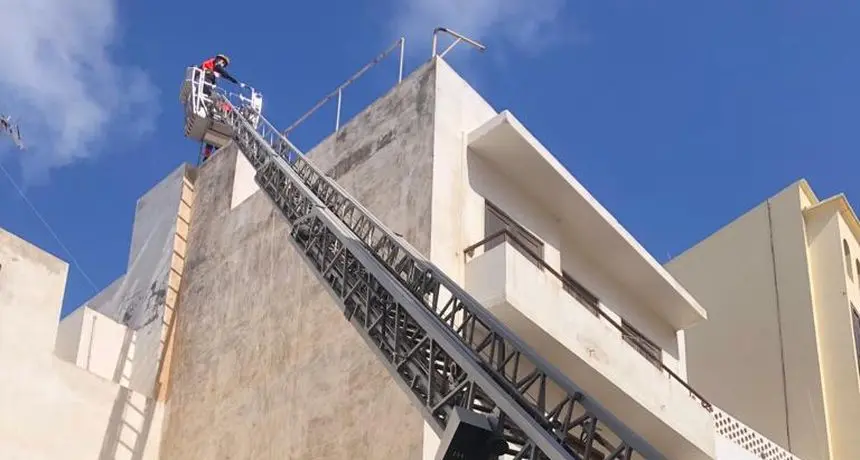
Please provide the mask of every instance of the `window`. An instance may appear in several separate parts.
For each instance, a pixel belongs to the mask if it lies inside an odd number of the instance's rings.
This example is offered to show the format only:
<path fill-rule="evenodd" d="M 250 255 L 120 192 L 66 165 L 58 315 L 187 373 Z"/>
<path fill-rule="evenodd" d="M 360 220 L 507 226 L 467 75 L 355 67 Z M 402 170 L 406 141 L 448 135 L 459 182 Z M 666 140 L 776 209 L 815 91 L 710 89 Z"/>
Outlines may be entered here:
<path fill-rule="evenodd" d="M 853 275 L 852 262 L 851 258 L 850 249 L 847 240 L 843 239 L 843 250 L 845 259 L 845 263 L 847 272 L 849 279 L 854 280 Z"/>
<path fill-rule="evenodd" d="M 515 222 L 512 218 L 488 201 L 486 201 L 485 212 L 485 236 L 489 236 L 506 228 L 516 237 L 515 241 L 503 234 L 487 242 L 484 249 L 488 251 L 503 242 L 507 241 L 527 258 L 540 267 L 540 265 L 533 256 L 528 253 L 529 251 L 542 260 L 544 256 L 544 246 L 542 241 Z"/>
<path fill-rule="evenodd" d="M 567 273 L 562 270 L 562 276 L 564 283 L 564 290 L 578 300 L 592 312 L 592 313 L 597 314 L 599 310 L 599 298 L 593 294 L 580 284 Z"/>
<path fill-rule="evenodd" d="M 856 355 L 858 362 L 858 367 L 860 367 L 860 314 L 854 306 L 855 305 L 851 304 L 851 308 L 853 327 L 854 341 L 855 343 Z"/>
<path fill-rule="evenodd" d="M 860 260 L 855 260 L 855 265 L 856 271 L 859 275 L 860 273 Z M 860 279 L 859 277 L 858 279 Z"/>
<path fill-rule="evenodd" d="M 662 363 L 662 350 L 655 344 L 640 333 L 631 325 L 626 321 L 622 319 L 622 338 L 649 361 L 657 367 L 661 367 Z"/>

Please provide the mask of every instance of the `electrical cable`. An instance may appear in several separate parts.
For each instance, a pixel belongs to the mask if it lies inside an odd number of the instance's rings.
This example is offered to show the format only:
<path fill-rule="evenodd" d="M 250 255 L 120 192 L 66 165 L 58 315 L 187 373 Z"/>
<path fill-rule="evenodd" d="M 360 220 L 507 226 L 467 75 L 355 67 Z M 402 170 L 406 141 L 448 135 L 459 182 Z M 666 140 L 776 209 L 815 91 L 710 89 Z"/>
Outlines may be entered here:
<path fill-rule="evenodd" d="M 57 242 L 66 253 L 73 264 L 83 276 L 93 289 L 96 295 L 99 291 L 92 279 L 88 276 L 72 253 L 68 248 L 61 240 L 57 234 L 39 212 L 35 206 L 29 199 L 0 161 L 0 169 L 10 182 L 21 197 L 31 210 L 43 224 Z"/>

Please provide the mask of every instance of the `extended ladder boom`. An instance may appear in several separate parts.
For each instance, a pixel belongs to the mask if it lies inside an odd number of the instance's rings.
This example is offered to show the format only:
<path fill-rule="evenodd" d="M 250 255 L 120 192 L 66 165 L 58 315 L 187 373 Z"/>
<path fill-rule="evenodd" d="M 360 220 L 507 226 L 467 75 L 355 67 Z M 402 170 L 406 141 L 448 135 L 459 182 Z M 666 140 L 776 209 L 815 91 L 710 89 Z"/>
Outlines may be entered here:
<path fill-rule="evenodd" d="M 455 406 L 493 417 L 497 430 L 508 443 L 508 453 L 516 458 L 597 459 L 665 458 L 521 340 L 470 295 L 401 238 L 395 235 L 335 182 L 323 174 L 259 113 L 252 114 L 253 124 L 241 114 L 249 112 L 247 106 L 237 109 L 222 93 L 214 93 L 209 115 L 232 128 L 232 137 L 257 172 L 255 180 L 291 224 L 293 240 L 339 302 L 348 320 L 355 326 L 403 388 L 437 434 L 443 434 Z"/>

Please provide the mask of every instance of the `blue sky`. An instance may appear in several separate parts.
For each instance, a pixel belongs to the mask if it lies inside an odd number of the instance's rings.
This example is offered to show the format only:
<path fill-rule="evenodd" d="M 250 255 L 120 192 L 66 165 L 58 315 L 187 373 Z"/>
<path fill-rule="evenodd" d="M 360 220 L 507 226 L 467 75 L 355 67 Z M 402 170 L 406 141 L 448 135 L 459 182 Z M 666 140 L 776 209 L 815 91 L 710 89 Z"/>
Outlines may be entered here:
<path fill-rule="evenodd" d="M 806 177 L 821 197 L 844 191 L 850 199 L 860 193 L 855 177 L 860 129 L 860 55 L 856 51 L 860 5 L 847 2 L 746 2 L 503 0 L 374 0 L 343 2 L 183 1 L 117 2 L 113 0 L 0 0 L 0 111 L 20 116 L 30 150 L 19 154 L 0 141 L 0 160 L 84 270 L 71 265 L 64 310 L 76 307 L 125 271 L 136 199 L 181 163 L 196 161 L 197 144 L 183 137 L 178 92 L 184 68 L 218 51 L 231 55 L 235 76 L 264 91 L 267 117 L 283 128 L 403 33 L 407 38 L 407 73 L 428 58 L 432 26 L 446 25 L 483 40 L 489 47 L 484 55 L 459 47 L 450 61 L 499 109 L 511 109 L 530 129 L 660 262 L 677 254 L 800 177 Z M 0 174 L 0 226 L 63 258 L 71 259 L 5 177 Z M 381 94 L 396 80 L 396 59 L 379 66 L 345 94 L 344 108 L 348 117 Z M 334 125 L 332 104 L 297 130 L 296 142 L 306 151 Z"/>

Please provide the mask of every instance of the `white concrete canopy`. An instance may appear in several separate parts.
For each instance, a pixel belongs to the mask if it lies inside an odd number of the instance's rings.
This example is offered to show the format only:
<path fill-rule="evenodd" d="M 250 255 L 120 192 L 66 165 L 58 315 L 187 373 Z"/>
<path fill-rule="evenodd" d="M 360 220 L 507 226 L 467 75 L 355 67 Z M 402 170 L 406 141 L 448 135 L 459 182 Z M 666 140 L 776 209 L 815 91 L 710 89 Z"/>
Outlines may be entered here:
<path fill-rule="evenodd" d="M 468 149 L 489 162 L 525 193 L 531 196 L 557 218 L 574 243 L 581 247 L 592 263 L 600 265 L 621 283 L 640 295 L 640 299 L 669 324 L 678 329 L 685 329 L 707 318 L 707 312 L 590 194 L 509 111 L 504 111 L 468 134 Z"/>

